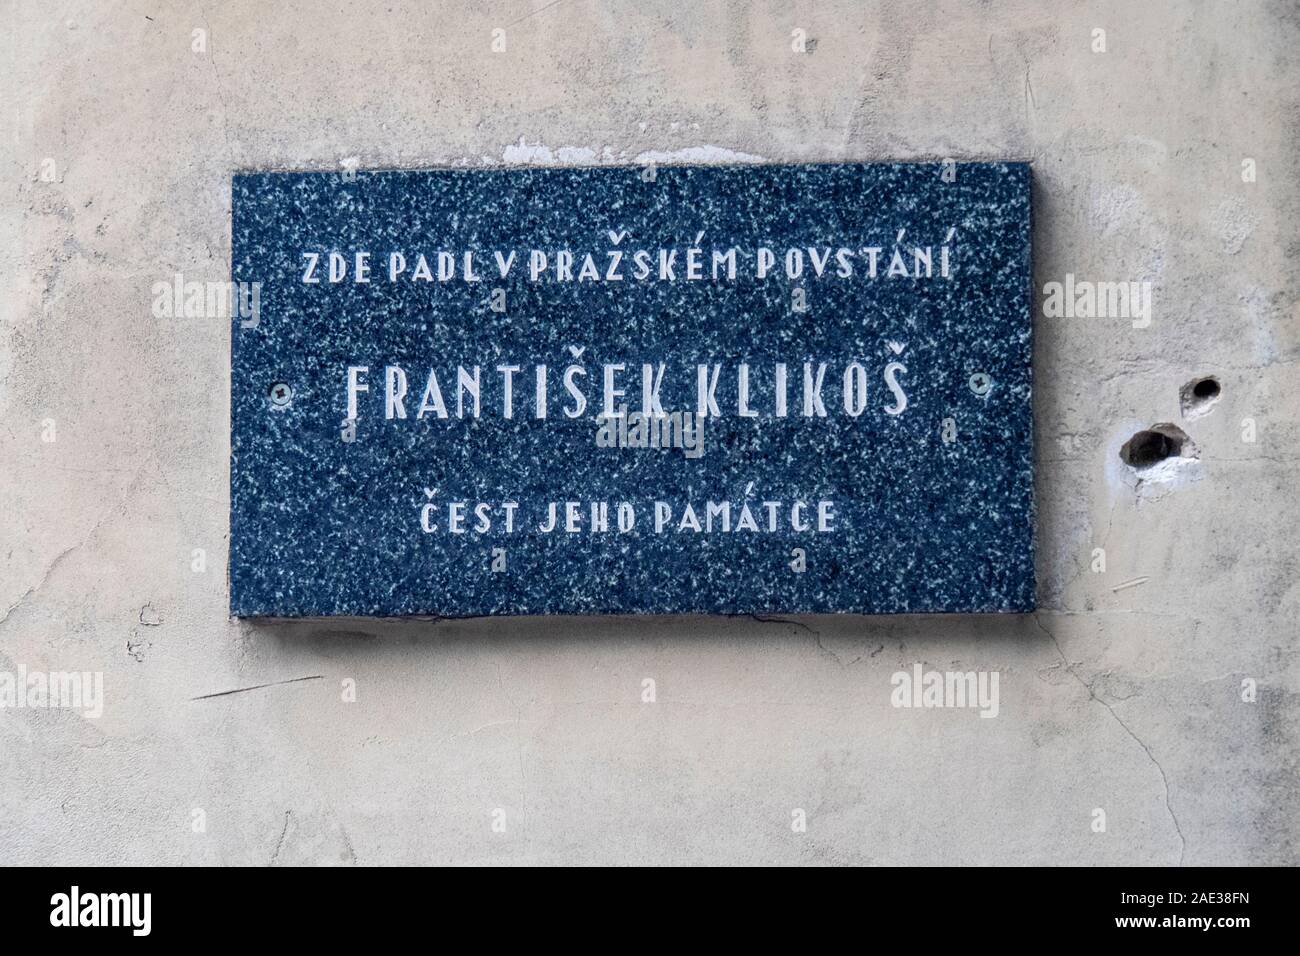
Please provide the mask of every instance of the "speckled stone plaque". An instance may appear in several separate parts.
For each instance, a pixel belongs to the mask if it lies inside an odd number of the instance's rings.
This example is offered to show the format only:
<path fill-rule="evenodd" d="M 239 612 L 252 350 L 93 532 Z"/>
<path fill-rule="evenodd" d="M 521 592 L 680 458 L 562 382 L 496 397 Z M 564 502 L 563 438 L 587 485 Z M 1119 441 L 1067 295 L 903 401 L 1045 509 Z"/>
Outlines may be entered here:
<path fill-rule="evenodd" d="M 230 606 L 236 616 L 1030 611 L 1034 606 L 1029 166 L 1022 164 L 840 164 L 514 169 L 236 175 L 233 181 L 232 278 L 240 306 L 232 323 Z"/>

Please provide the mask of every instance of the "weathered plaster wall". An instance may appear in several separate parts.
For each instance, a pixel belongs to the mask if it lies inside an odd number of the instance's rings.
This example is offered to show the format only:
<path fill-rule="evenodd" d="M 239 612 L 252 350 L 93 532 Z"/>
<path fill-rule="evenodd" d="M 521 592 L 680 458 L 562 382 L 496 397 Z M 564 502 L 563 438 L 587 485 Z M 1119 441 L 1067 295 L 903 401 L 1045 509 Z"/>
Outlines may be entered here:
<path fill-rule="evenodd" d="M 0 375 L 0 669 L 103 671 L 106 704 L 99 720 L 65 710 L 0 710 L 0 863 L 637 862 L 1233 864 L 1297 862 L 1297 548 L 1298 195 L 1295 162 L 1300 14 L 1287 2 L 730 3 L 573 0 L 489 3 L 4 3 Z M 243 624 L 226 616 L 229 331 L 225 320 L 157 320 L 149 312 L 154 281 L 228 279 L 230 171 L 243 168 L 320 168 L 521 162 L 632 162 L 727 155 L 724 150 L 772 161 L 1029 158 L 1036 173 L 1036 280 L 1152 281 L 1153 320 L 1037 318 L 1041 613 L 1023 618 L 586 619 Z M 891 675 L 920 661 L 930 668 L 999 671 L 1000 715 L 890 707 Z M 1201 457 L 1178 482 L 1138 487 L 1116 454 L 1134 430 L 1163 420 L 1187 429 Z M 1223 398 L 1196 422 L 1180 418 L 1178 388 L 1201 373 L 1220 376 Z M 506 30 L 507 51 L 491 53 L 492 29 Z M 1105 547 L 1107 571 L 1090 570 L 1095 547 Z M 356 680 L 357 702 L 341 701 L 343 680 Z M 655 680 L 657 702 L 642 703 L 643 679 Z M 1106 52 L 1092 52 L 1094 27 L 1106 30 Z M 807 832 L 792 831 L 793 809 L 807 812 Z M 794 53 L 792 29 L 817 42 Z"/>

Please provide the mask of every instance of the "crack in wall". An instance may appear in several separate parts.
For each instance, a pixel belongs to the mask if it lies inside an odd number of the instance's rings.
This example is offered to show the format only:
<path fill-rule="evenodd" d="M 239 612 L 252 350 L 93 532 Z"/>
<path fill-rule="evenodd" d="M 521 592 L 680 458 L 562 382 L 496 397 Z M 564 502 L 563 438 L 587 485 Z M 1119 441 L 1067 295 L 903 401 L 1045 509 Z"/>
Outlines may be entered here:
<path fill-rule="evenodd" d="M 215 698 L 283 685 L 322 679 L 324 675 L 311 675 L 307 676 L 289 679 L 207 694 L 190 698 L 191 702 Z"/>
<path fill-rule="evenodd" d="M 10 605 L 0 619 L 0 626 L 6 623 L 12 614 L 45 586 L 49 579 L 67 557 L 74 552 L 86 546 L 109 518 L 124 510 L 127 502 L 141 476 L 143 469 L 139 469 L 127 484 L 119 501 L 103 513 L 95 522 L 81 541 L 61 551 L 48 565 L 38 581 L 26 590 L 17 601 Z"/>
<path fill-rule="evenodd" d="M 268 865 L 274 865 L 277 861 L 286 837 L 292 813 L 292 810 L 286 810 L 283 827 L 278 839 L 271 858 Z"/>
<path fill-rule="evenodd" d="M 1051 639 L 1068 673 L 1088 692 L 1089 698 L 1104 707 L 1119 725 L 1141 748 L 1159 773 L 1164 789 L 1164 800 L 1167 811 L 1180 840 L 1180 853 L 1178 865 L 1183 867 L 1186 851 L 1186 839 L 1171 803 L 1169 780 L 1163 768 L 1150 749 L 1115 711 L 1111 705 L 1096 694 L 1092 685 L 1077 674 L 1074 669 L 1076 665 L 1068 660 L 1057 638 L 1042 622 L 1037 613 L 1031 615 L 1036 626 Z"/>

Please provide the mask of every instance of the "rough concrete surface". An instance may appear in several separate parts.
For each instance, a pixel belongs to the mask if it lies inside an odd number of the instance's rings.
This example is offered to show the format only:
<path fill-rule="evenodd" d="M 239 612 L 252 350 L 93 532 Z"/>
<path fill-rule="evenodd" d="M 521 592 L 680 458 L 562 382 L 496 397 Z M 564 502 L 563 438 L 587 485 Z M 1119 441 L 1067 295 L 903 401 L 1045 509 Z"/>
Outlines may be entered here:
<path fill-rule="evenodd" d="M 56 708 L 0 709 L 0 863 L 332 864 L 465 863 L 1293 864 L 1297 862 L 1298 385 L 1297 147 L 1300 15 L 1292 2 L 726 3 L 574 0 L 483 3 L 30 3 L 4 3 L 0 379 L 0 670 L 103 672 L 103 716 Z M 229 325 L 225 319 L 155 319 L 150 309 L 155 281 L 229 279 L 231 171 L 242 169 L 333 169 L 354 156 L 362 167 L 721 160 L 1017 159 L 1034 163 L 1040 612 L 1006 617 L 611 618 L 245 623 L 227 616 Z M 1000 713 L 891 707 L 891 675 L 920 663 L 933 670 L 999 672 Z M 1043 286 L 1076 280 L 1153 283 L 1151 322 L 1042 315 Z M 1125 441 L 1158 422 L 1183 428 L 1195 449 L 1144 479 L 1118 458 Z M 1223 392 L 1205 415 L 1184 417 L 1179 390 L 1202 375 L 1217 376 Z"/>

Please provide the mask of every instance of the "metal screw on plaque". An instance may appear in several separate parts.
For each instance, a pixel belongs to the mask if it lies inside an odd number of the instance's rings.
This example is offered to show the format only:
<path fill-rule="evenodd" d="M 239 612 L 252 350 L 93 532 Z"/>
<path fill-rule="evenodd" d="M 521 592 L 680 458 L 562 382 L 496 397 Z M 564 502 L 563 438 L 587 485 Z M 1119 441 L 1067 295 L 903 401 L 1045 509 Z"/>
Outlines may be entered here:
<path fill-rule="evenodd" d="M 292 400 L 292 389 L 286 383 L 278 382 L 272 385 L 268 391 L 268 395 L 272 405 L 278 408 L 283 408 L 288 406 Z"/>
<path fill-rule="evenodd" d="M 974 394 L 982 397 L 986 395 L 991 391 L 992 385 L 992 380 L 986 373 L 980 372 L 972 374 L 969 380 L 969 387 Z"/>

